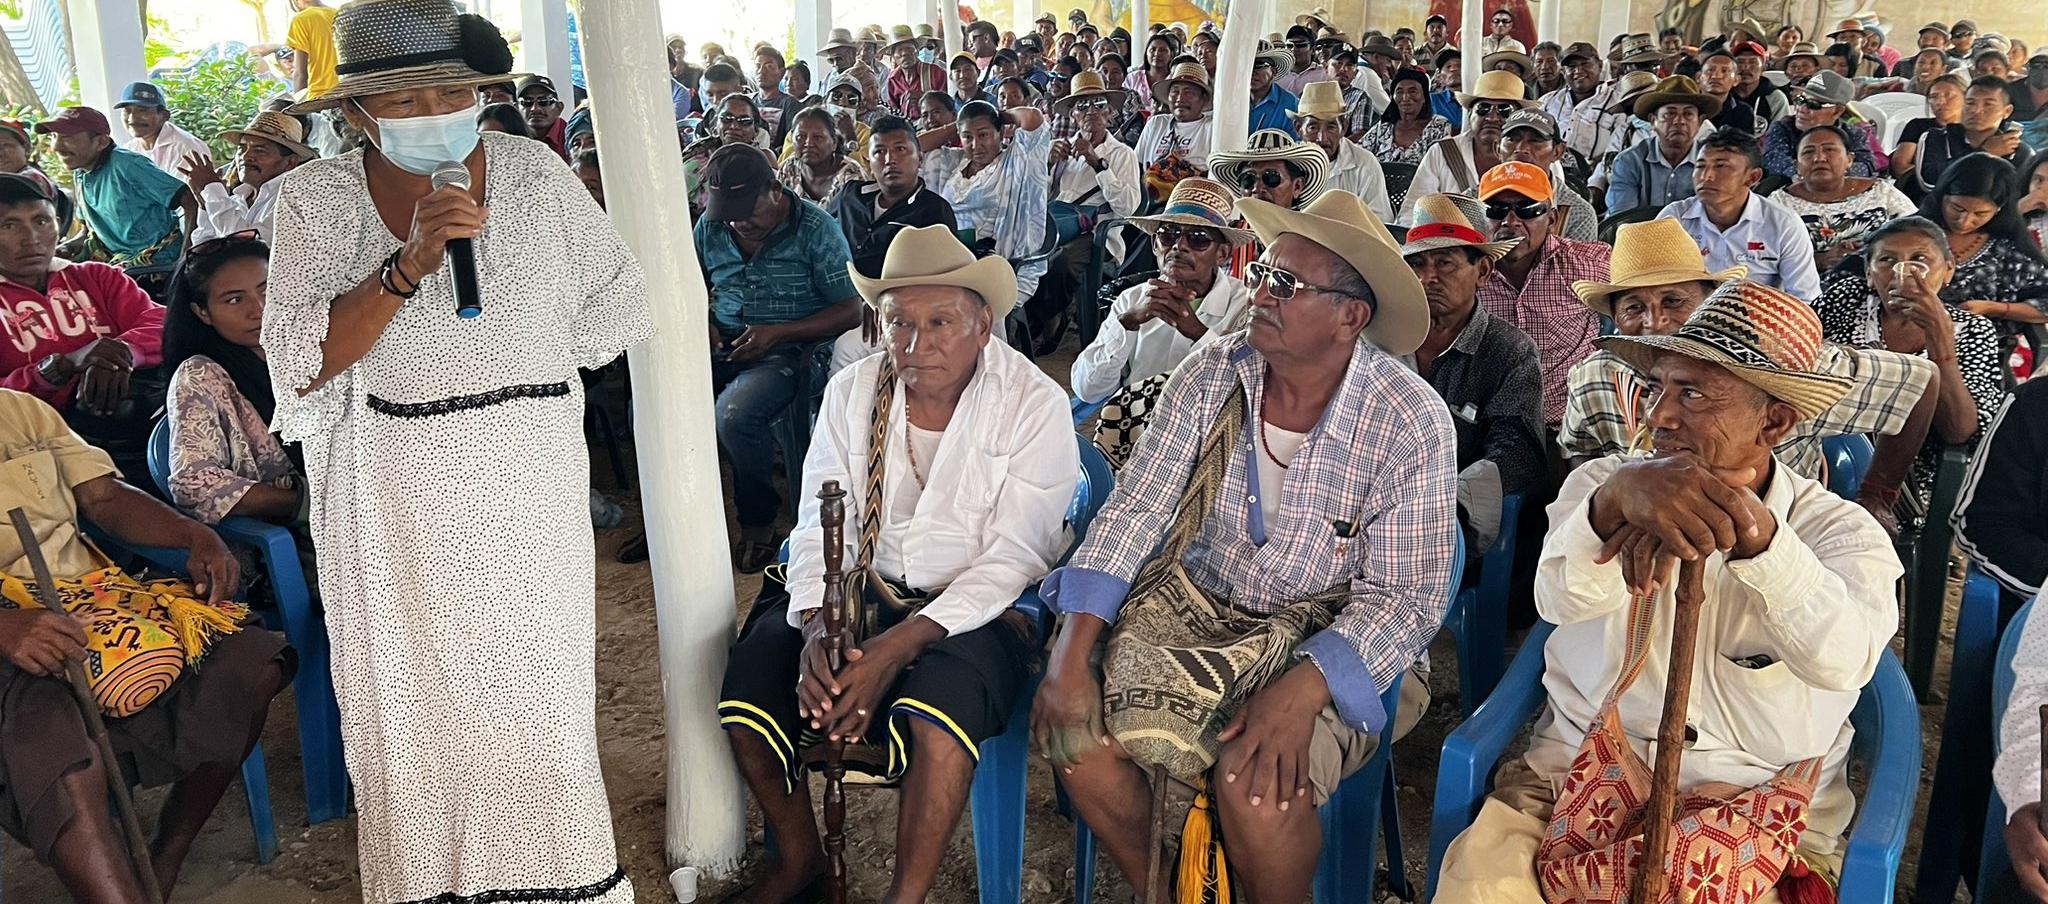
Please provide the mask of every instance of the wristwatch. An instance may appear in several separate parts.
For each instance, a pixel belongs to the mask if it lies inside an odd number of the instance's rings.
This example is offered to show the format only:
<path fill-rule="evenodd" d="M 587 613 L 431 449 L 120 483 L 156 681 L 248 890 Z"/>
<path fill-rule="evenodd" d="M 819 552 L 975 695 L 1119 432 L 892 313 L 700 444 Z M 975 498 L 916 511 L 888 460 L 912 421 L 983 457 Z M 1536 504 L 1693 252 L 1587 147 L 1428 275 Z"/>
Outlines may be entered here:
<path fill-rule="evenodd" d="M 53 353 L 41 359 L 37 365 L 38 373 L 44 381 L 52 385 L 62 385 L 72 374 L 72 369 L 64 355 L 60 353 Z"/>

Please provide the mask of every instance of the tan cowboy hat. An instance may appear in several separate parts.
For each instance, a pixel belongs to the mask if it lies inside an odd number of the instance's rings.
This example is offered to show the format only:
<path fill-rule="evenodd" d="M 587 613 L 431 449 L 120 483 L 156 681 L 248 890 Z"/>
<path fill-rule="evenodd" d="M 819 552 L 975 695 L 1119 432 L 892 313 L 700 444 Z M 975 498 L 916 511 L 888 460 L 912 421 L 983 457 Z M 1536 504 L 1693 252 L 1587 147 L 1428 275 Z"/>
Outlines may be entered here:
<path fill-rule="evenodd" d="M 1721 111 L 1723 104 L 1720 98 L 1704 94 L 1697 83 L 1690 77 L 1679 75 L 1666 78 L 1658 82 L 1655 87 L 1635 99 L 1630 109 L 1636 117 L 1646 120 L 1653 119 L 1658 109 L 1672 103 L 1696 106 L 1703 120 L 1710 119 Z"/>
<path fill-rule="evenodd" d="M 859 43 L 866 44 L 880 45 L 887 40 L 887 33 L 877 24 L 870 24 L 862 29 L 858 38 Z"/>
<path fill-rule="evenodd" d="M 1294 24 L 1304 26 L 1309 25 L 1311 20 L 1320 26 L 1325 26 L 1329 23 L 1331 16 L 1327 9 L 1322 7 L 1317 7 L 1306 13 L 1297 15 L 1294 20 Z"/>
<path fill-rule="evenodd" d="M 1606 336 L 1596 340 L 1596 345 L 1619 356 L 1638 371 L 1648 372 L 1659 353 L 1674 353 L 1720 365 L 1775 398 L 1793 406 L 1805 420 L 1827 411 L 1854 386 L 1851 379 L 1814 371 L 1823 340 L 1821 324 L 1815 311 L 1804 301 L 1780 290 L 1745 280 L 1733 280 L 1714 291 L 1674 334 L 1667 336 Z"/>
<path fill-rule="evenodd" d="M 1505 61 L 1512 62 L 1521 68 L 1523 78 L 1526 79 L 1533 71 L 1533 61 L 1528 54 L 1513 50 L 1499 50 L 1484 56 L 1482 62 L 1482 71 L 1492 71 L 1496 69 L 1496 64 Z"/>
<path fill-rule="evenodd" d="M 1341 92 L 1341 87 L 1335 80 L 1321 80 L 1304 86 L 1299 98 L 1297 110 L 1288 112 L 1289 119 L 1296 121 L 1311 117 L 1321 120 L 1339 120 L 1347 111 Z"/>
<path fill-rule="evenodd" d="M 1018 289 L 1015 274 L 1009 262 L 998 256 L 976 258 L 944 224 L 903 229 L 890 241 L 878 278 L 865 277 L 850 263 L 846 267 L 857 291 L 869 305 L 879 308 L 881 296 L 892 289 L 916 286 L 953 286 L 973 292 L 990 306 L 995 323 L 1001 324 L 1015 303 Z"/>
<path fill-rule="evenodd" d="M 339 106 L 344 100 L 382 93 L 430 87 L 465 87 L 514 80 L 513 57 L 504 38 L 489 20 L 460 12 L 452 0 L 359 0 L 343 5 L 334 15 L 333 32 L 337 56 L 338 84 L 317 98 L 296 103 L 285 112 L 301 115 Z"/>
<path fill-rule="evenodd" d="M 1487 241 L 1486 236 L 1475 224 L 1485 222 L 1484 210 L 1476 198 L 1461 194 L 1439 193 L 1417 198 L 1413 211 L 1413 224 L 1408 229 L 1400 253 L 1405 257 L 1429 251 L 1450 248 L 1473 248 L 1497 262 L 1522 241 L 1518 238 L 1504 241 Z"/>
<path fill-rule="evenodd" d="M 221 140 L 232 143 L 245 137 L 261 139 L 280 145 L 296 156 L 307 159 L 319 157 L 318 153 L 305 143 L 304 127 L 297 117 L 279 112 L 264 111 L 258 113 L 244 129 L 222 131 L 218 136 Z"/>
<path fill-rule="evenodd" d="M 1240 151 L 1212 151 L 1209 160 L 1209 170 L 1212 177 L 1228 186 L 1237 186 L 1240 175 L 1248 165 L 1257 162 L 1284 161 L 1292 163 L 1304 173 L 1304 186 L 1297 198 L 1297 206 L 1304 207 L 1321 196 L 1325 189 L 1330 159 L 1319 146 L 1301 141 L 1279 129 L 1262 129 L 1251 134 L 1244 149 Z"/>
<path fill-rule="evenodd" d="M 1315 45 L 1328 44 L 1349 44 L 1349 39 L 1347 35 L 1333 28 L 1325 26 L 1318 31 L 1313 41 Z"/>
<path fill-rule="evenodd" d="M 1784 62 L 1789 63 L 1792 59 L 1801 58 L 1808 58 L 1812 60 L 1818 65 L 1825 65 L 1825 59 L 1817 45 L 1811 42 L 1802 41 L 1795 44 L 1790 52 L 1785 57 Z"/>
<path fill-rule="evenodd" d="M 1653 72 L 1638 71 L 1625 74 L 1614 82 L 1610 95 L 1614 99 L 1605 110 L 1611 113 L 1633 113 L 1635 101 L 1645 93 L 1655 88 L 1659 80 Z"/>
<path fill-rule="evenodd" d="M 1660 49 L 1650 34 L 1643 33 L 1627 35 L 1612 61 L 1627 64 L 1635 64 L 1653 62 L 1663 62 L 1668 56 Z"/>
<path fill-rule="evenodd" d="M 1525 81 L 1512 73 L 1496 70 L 1482 73 L 1476 81 L 1473 92 L 1469 94 L 1460 92 L 1455 95 L 1460 107 L 1471 107 L 1476 101 L 1485 100 L 1511 102 L 1523 108 L 1537 106 L 1537 102 L 1526 98 Z"/>
<path fill-rule="evenodd" d="M 1127 221 L 1149 234 L 1166 224 L 1217 229 L 1231 245 L 1241 245 L 1254 241 L 1255 237 L 1249 230 L 1229 226 L 1237 196 L 1232 190 L 1220 182 L 1205 177 L 1187 177 L 1176 183 L 1163 209 L 1156 215 L 1131 217 Z"/>
<path fill-rule="evenodd" d="M 1186 62 L 1174 65 L 1169 77 L 1152 84 L 1153 99 L 1160 104 L 1165 104 L 1168 88 L 1177 83 L 1189 84 L 1200 88 L 1207 95 L 1213 99 L 1213 91 L 1207 70 L 1200 63 Z"/>
<path fill-rule="evenodd" d="M 1070 79 L 1070 89 L 1068 94 L 1052 102 L 1051 108 L 1054 113 L 1063 113 L 1079 100 L 1094 97 L 1099 97 L 1108 99 L 1113 109 L 1122 104 L 1128 96 L 1128 92 L 1120 88 L 1106 87 L 1099 73 L 1093 70 L 1083 70 Z"/>
<path fill-rule="evenodd" d="M 1425 292 L 1405 262 L 1386 227 L 1354 193 L 1333 190 L 1300 211 L 1294 211 L 1253 198 L 1241 199 L 1236 207 L 1261 242 L 1270 247 L 1285 235 L 1298 235 L 1341 257 L 1368 282 L 1375 296 L 1373 315 L 1362 336 L 1390 355 L 1409 355 L 1419 347 L 1431 326 Z"/>
<path fill-rule="evenodd" d="M 858 49 L 851 30 L 847 28 L 833 28 L 828 35 L 828 41 L 818 49 L 817 53 L 821 55 L 829 51 L 841 49 Z"/>
<path fill-rule="evenodd" d="M 1696 243 L 1677 219 L 1654 219 L 1649 221 L 1622 225 L 1617 230 L 1611 256 L 1609 281 L 1603 282 L 1581 280 L 1572 284 L 1573 291 L 1584 304 L 1603 316 L 1614 317 L 1613 296 L 1634 289 L 1698 281 L 1717 285 L 1747 276 L 1747 266 L 1740 265 L 1716 272 L 1706 270 Z"/>

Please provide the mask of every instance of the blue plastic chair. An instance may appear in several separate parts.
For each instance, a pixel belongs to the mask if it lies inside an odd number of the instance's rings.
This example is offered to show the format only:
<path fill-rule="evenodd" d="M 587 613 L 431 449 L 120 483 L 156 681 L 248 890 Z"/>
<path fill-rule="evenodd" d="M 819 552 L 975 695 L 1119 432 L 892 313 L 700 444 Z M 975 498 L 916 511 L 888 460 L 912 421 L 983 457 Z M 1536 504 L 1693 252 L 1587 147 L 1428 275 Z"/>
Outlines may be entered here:
<path fill-rule="evenodd" d="M 1039 680 L 1034 676 L 1022 690 L 1003 734 L 982 741 L 970 791 L 969 814 L 973 830 L 980 904 L 1013 904 L 1021 899 L 1025 835 L 1025 806 L 1030 712 Z M 1105 458 L 1088 439 L 1076 436 L 1082 468 L 1065 519 L 1075 535 L 1062 564 L 1085 536 L 1090 522 L 1106 500 L 1115 478 Z M 1043 634 L 1051 619 L 1035 585 L 1027 589 L 1013 605 L 1031 615 Z M 788 562 L 789 547 L 786 539 L 778 559 Z"/>
<path fill-rule="evenodd" d="M 300 658 L 294 688 L 309 824 L 314 825 L 345 816 L 351 788 L 345 764 L 338 709 L 332 683 L 329 640 L 323 617 L 315 612 L 294 536 L 283 527 L 253 518 L 230 516 L 215 527 L 227 541 L 255 548 L 268 577 L 274 609 L 264 614 L 271 628 L 282 630 Z M 169 421 L 160 419 L 152 431 L 146 456 L 151 476 L 166 499 L 170 498 Z"/>
<path fill-rule="evenodd" d="M 1993 714 L 1993 675 L 1981 665 L 1994 660 L 1999 643 L 2000 589 L 1995 581 L 1972 566 L 1969 570 L 1957 619 L 1947 709 L 1943 719 L 1940 755 L 1936 762 L 1914 892 L 1915 901 L 1937 901 L 1952 898 L 1958 880 L 1968 873 L 1976 851 L 1966 850 L 1964 829 L 1981 816 L 1979 796 L 1987 791 L 1996 797 L 1989 780 L 1994 758 L 1982 738 L 1997 735 L 1997 722 Z M 1998 833 L 1983 838 L 1984 847 L 2001 847 Z"/>
<path fill-rule="evenodd" d="M 1070 406 L 1074 425 L 1078 427 L 1090 418 L 1098 414 L 1106 405 L 1108 401 L 1108 396 L 1101 400 L 1090 402 L 1077 398 L 1070 399 Z"/>
<path fill-rule="evenodd" d="M 1874 447 L 1869 437 L 1859 434 L 1825 436 L 1822 441 L 1824 459 L 1828 467 L 1828 489 L 1845 499 L 1855 501 L 1874 455 Z"/>
<path fill-rule="evenodd" d="M 2031 614 L 2033 604 L 2029 602 L 2019 610 L 2011 621 L 1997 651 L 1996 665 L 1992 675 L 1991 698 L 1992 702 L 1990 754 L 1993 762 L 2001 752 L 2002 740 L 2000 729 L 2016 682 L 2014 664 L 2022 630 Z M 2003 831 L 2008 818 L 2004 803 L 1994 788 L 1988 796 L 1983 831 L 1984 844 L 1979 859 L 1978 890 L 1988 889 L 1999 876 L 2011 869 L 2009 853 L 2003 842 Z"/>
<path fill-rule="evenodd" d="M 270 799 L 266 763 L 262 746 L 259 741 L 242 763 L 241 774 L 256 850 L 257 864 L 266 864 L 275 858 L 278 848 L 276 824 Z M 137 546 L 123 543 L 95 525 L 87 523 L 83 525 L 89 538 L 103 550 L 118 558 L 132 555 L 141 558 L 160 570 L 181 574 L 185 573 L 187 553 L 181 549 Z"/>
<path fill-rule="evenodd" d="M 1387 852 L 1389 890 L 1409 901 L 1414 897 L 1407 883 L 1392 758 L 1393 743 L 1384 736 L 1362 769 L 1344 779 L 1318 812 L 1323 842 L 1313 883 L 1314 904 L 1347 904 L 1370 901 L 1379 864 L 1375 849 L 1375 836 L 1384 830 Z M 1092 904 L 1094 885 L 1096 840 L 1085 822 L 1075 816 L 1075 901 L 1079 904 Z M 1462 581 L 1465 559 L 1462 531 L 1456 531 L 1449 586 L 1454 594 Z M 1381 695 L 1381 704 L 1390 721 L 1398 711 L 1401 684 L 1405 674 L 1399 675 Z"/>
<path fill-rule="evenodd" d="M 1916 799 L 1922 754 L 1918 705 L 1900 661 L 1886 650 L 1871 682 L 1865 686 L 1850 718 L 1855 731 L 1850 760 L 1861 762 L 1869 779 L 1847 847 L 1838 900 L 1860 904 L 1890 904 L 1894 887 Z M 1541 621 L 1521 647 L 1496 692 L 1444 743 L 1434 804 L 1428 890 L 1434 895 L 1447 847 L 1474 821 L 1490 788 L 1497 761 L 1546 699 L 1541 681 L 1545 665 L 1544 645 L 1555 627 Z"/>
<path fill-rule="evenodd" d="M 1478 584 L 1458 592 L 1446 616 L 1446 627 L 1455 637 L 1459 671 L 1460 702 L 1463 716 L 1468 718 L 1493 691 L 1503 670 L 1507 644 L 1507 613 L 1516 547 L 1516 535 L 1525 495 L 1516 492 L 1502 498 L 1500 534 L 1481 559 Z"/>

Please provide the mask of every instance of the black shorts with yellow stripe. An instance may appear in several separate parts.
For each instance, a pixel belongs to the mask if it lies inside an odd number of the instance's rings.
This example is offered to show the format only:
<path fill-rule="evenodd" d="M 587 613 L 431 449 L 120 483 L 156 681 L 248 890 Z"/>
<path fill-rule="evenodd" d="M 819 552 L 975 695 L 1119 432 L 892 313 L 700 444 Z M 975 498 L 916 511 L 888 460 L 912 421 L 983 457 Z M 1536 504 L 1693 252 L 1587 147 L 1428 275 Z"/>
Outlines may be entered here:
<path fill-rule="evenodd" d="M 1014 610 L 980 628 L 938 641 L 902 672 L 883 699 L 888 717 L 870 720 L 865 751 L 850 745 L 845 762 L 848 769 L 879 781 L 899 781 L 914 754 L 909 719 L 919 719 L 937 727 L 978 762 L 981 742 L 1003 733 L 1038 653 L 1036 627 L 1025 614 Z M 761 737 L 783 766 L 787 787 L 792 789 L 814 763 L 805 761 L 823 739 L 798 714 L 796 686 L 803 639 L 801 630 L 788 624 L 789 594 L 771 579 L 765 584 L 730 654 L 720 694 L 719 715 L 724 728 L 749 730 Z"/>

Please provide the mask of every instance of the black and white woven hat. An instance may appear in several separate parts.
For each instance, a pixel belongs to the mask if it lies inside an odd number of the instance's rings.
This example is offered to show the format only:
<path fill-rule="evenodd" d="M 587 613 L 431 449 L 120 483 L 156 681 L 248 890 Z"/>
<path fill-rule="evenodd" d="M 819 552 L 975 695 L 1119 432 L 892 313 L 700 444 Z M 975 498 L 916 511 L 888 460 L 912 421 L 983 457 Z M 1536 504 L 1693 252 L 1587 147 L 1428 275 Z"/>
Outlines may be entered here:
<path fill-rule="evenodd" d="M 434 86 L 463 87 L 512 80 L 513 55 L 495 24 L 480 16 L 461 13 L 452 0 L 356 0 L 338 9 L 334 23 L 339 82 L 331 91 L 290 107 L 290 113 L 303 114 L 332 108 L 349 98 Z"/>

